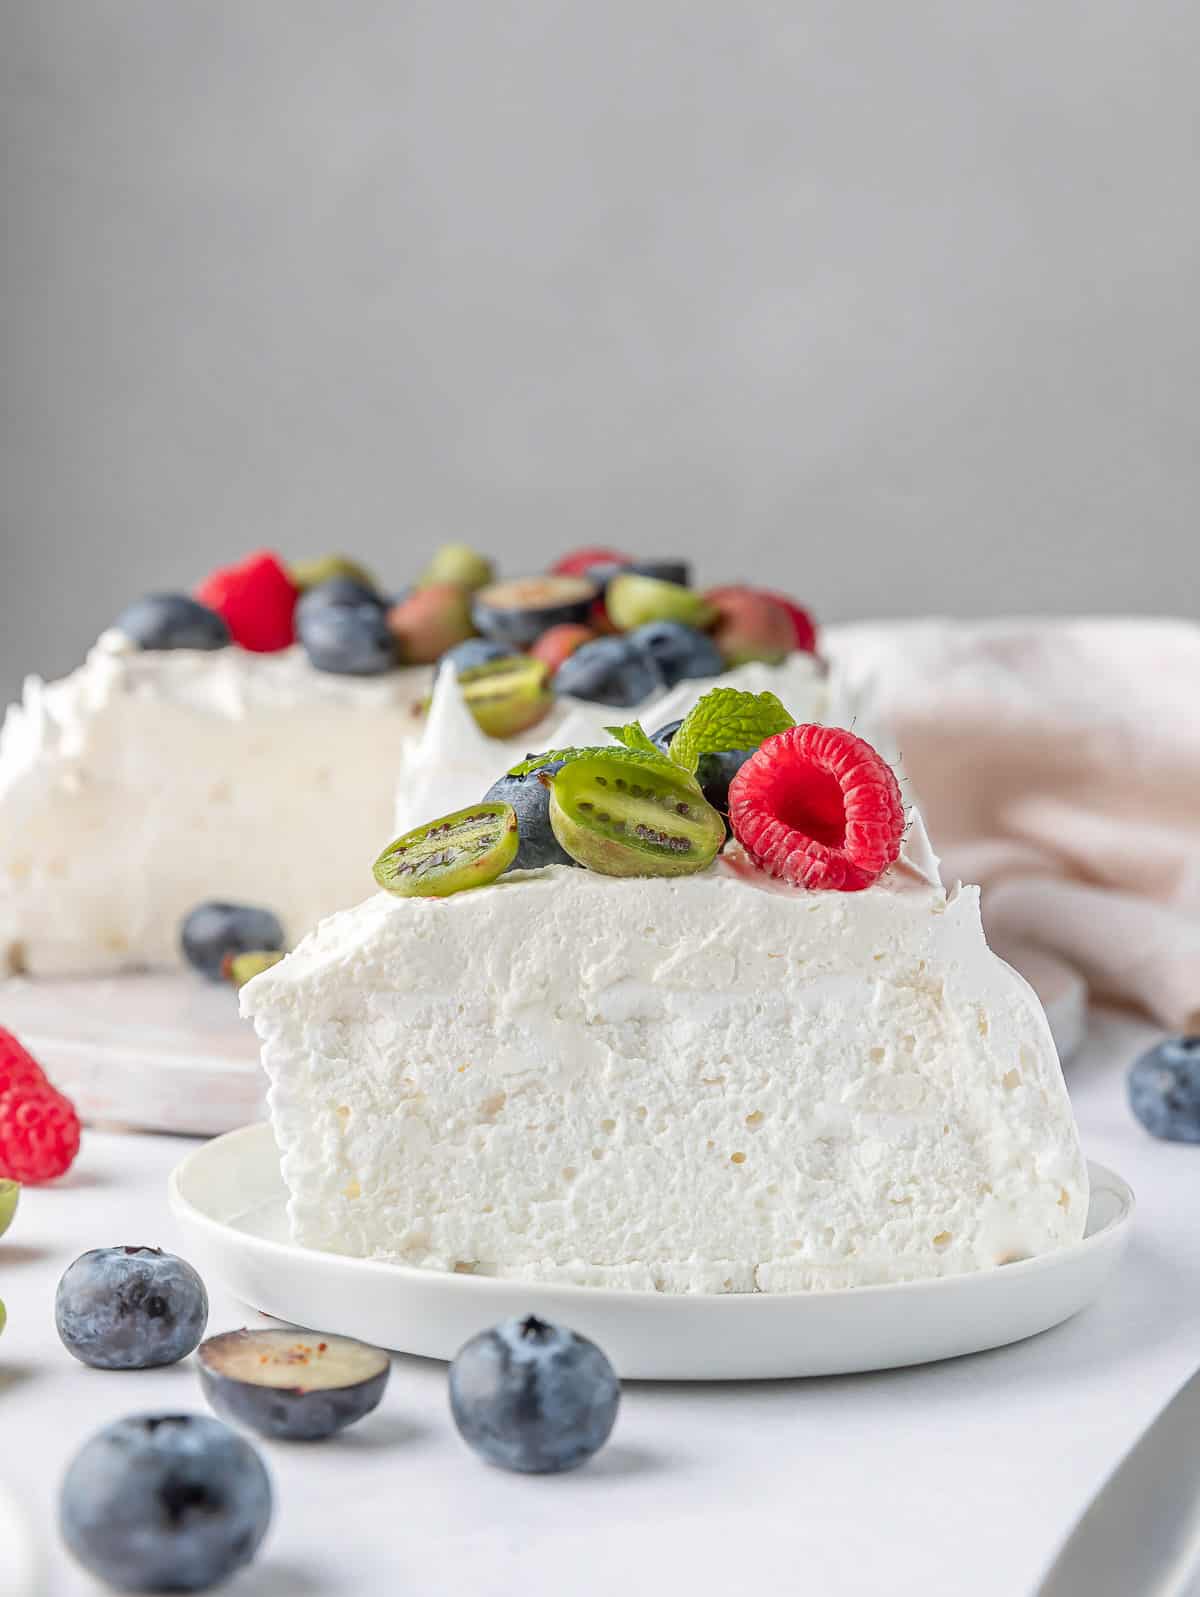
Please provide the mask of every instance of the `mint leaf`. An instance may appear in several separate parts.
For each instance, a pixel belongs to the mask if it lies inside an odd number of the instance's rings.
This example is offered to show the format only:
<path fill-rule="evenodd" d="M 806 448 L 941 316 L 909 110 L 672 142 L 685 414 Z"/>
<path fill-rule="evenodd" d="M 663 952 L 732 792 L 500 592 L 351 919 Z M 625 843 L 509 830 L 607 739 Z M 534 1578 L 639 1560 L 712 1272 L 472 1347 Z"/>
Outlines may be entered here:
<path fill-rule="evenodd" d="M 684 719 L 670 744 L 670 759 L 694 775 L 701 754 L 757 748 L 765 739 L 796 725 L 776 695 L 770 692 L 756 694 L 731 688 L 714 688 L 704 695 Z"/>
<path fill-rule="evenodd" d="M 586 747 L 555 750 L 532 756 L 509 769 L 507 774 L 517 776 L 527 775 L 553 762 L 574 760 L 583 757 L 603 755 L 619 761 L 641 766 L 670 764 L 658 750 L 651 745 L 649 753 L 639 748 L 629 748 L 613 745 L 598 747 Z"/>
<path fill-rule="evenodd" d="M 639 723 L 635 722 L 624 726 L 613 726 L 604 728 L 616 741 L 627 749 L 653 755 L 666 762 L 666 757 L 652 742 Z"/>

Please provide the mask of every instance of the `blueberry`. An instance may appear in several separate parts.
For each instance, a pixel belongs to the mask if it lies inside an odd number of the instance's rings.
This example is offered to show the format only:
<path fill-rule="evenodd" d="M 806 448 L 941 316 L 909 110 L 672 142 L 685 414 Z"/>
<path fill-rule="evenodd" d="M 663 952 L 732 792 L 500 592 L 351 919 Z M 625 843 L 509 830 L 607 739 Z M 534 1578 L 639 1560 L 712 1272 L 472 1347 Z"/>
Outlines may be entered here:
<path fill-rule="evenodd" d="M 214 1410 L 224 1418 L 274 1440 L 322 1440 L 355 1423 L 380 1404 L 390 1373 L 390 1356 L 382 1350 L 350 1338 L 275 1328 L 263 1330 L 242 1329 L 217 1335 L 202 1343 L 198 1357 L 202 1389 Z"/>
<path fill-rule="evenodd" d="M 224 980 L 228 960 L 237 954 L 261 951 L 278 951 L 286 946 L 283 929 L 277 917 L 267 909 L 208 900 L 188 912 L 181 926 L 181 949 L 188 963 L 212 980 Z"/>
<path fill-rule="evenodd" d="M 637 705 L 663 689 L 663 679 L 652 657 L 632 645 L 626 637 L 603 637 L 583 645 L 566 659 L 557 671 L 554 685 L 557 693 L 622 708 Z"/>
<path fill-rule="evenodd" d="M 742 749 L 703 754 L 699 757 L 696 773 L 706 800 L 723 815 L 728 815 L 729 788 L 734 776 L 757 749 Z M 669 746 L 682 721 L 676 720 L 661 727 L 651 735 L 651 741 L 664 753 L 669 753 Z"/>
<path fill-rule="evenodd" d="M 683 586 L 691 586 L 691 565 L 687 560 L 660 559 L 633 561 L 628 568 L 638 574 Z"/>
<path fill-rule="evenodd" d="M 1129 1102 L 1135 1116 L 1152 1135 L 1168 1140 L 1200 1144 L 1200 1035 L 1166 1039 L 1136 1060 L 1129 1072 L 1128 1085 Z"/>
<path fill-rule="evenodd" d="M 531 1317 L 507 1321 L 473 1338 L 460 1351 L 449 1368 L 450 1402 L 454 1420 L 465 1441 L 489 1463 L 527 1473 L 554 1473 L 577 1467 L 598 1451 L 610 1435 L 617 1413 L 621 1388 L 609 1360 L 595 1344 L 573 1332 Z"/>
<path fill-rule="evenodd" d="M 574 861 L 559 844 L 551 828 L 549 817 L 549 790 L 539 779 L 539 774 L 552 775 L 562 768 L 564 761 L 551 761 L 535 771 L 520 775 L 505 775 L 495 782 L 483 797 L 485 802 L 503 802 L 512 806 L 517 815 L 519 842 L 517 855 L 509 869 L 531 870 L 554 864 L 575 865 Z"/>
<path fill-rule="evenodd" d="M 454 665 L 458 673 L 502 659 L 512 658 L 514 651 L 511 647 L 482 637 L 477 637 L 464 640 L 443 653 L 437 662 L 438 668 L 448 662 Z"/>
<path fill-rule="evenodd" d="M 659 621 L 645 624 L 626 635 L 630 645 L 646 653 L 658 668 L 668 689 L 683 680 L 719 676 L 725 669 L 722 657 L 715 644 L 705 633 L 679 622 Z"/>
<path fill-rule="evenodd" d="M 225 621 L 218 613 L 189 596 L 180 594 L 154 594 L 142 598 L 127 607 L 117 619 L 114 626 L 144 650 L 192 649 L 211 651 L 230 645 L 231 636 Z"/>
<path fill-rule="evenodd" d="M 373 598 L 349 603 L 325 603 L 298 617 L 297 634 L 310 662 L 315 669 L 338 675 L 367 676 L 382 674 L 395 668 L 398 664 L 394 640 L 387 624 L 385 611 Z"/>
<path fill-rule="evenodd" d="M 194 1351 L 203 1336 L 208 1316 L 208 1297 L 203 1283 L 194 1269 L 182 1259 L 151 1247 L 115 1247 L 92 1250 L 78 1257 L 61 1278 L 56 1295 L 55 1316 L 58 1333 L 68 1351 L 85 1365 L 106 1369 L 142 1369 L 176 1363 Z"/>
<path fill-rule="evenodd" d="M 373 589 L 361 582 L 347 576 L 335 576 L 310 588 L 301 596 L 296 608 L 296 626 L 299 633 L 306 619 L 324 609 L 368 604 L 380 610 L 386 609 L 386 601 Z"/>
<path fill-rule="evenodd" d="M 119 1591 L 132 1593 L 208 1591 L 252 1560 L 268 1529 L 272 1508 L 271 1482 L 256 1450 L 223 1423 L 206 1415 L 134 1415 L 107 1426 L 85 1444 L 68 1468 L 60 1493 L 59 1526 L 69 1551 L 94 1577 Z"/>

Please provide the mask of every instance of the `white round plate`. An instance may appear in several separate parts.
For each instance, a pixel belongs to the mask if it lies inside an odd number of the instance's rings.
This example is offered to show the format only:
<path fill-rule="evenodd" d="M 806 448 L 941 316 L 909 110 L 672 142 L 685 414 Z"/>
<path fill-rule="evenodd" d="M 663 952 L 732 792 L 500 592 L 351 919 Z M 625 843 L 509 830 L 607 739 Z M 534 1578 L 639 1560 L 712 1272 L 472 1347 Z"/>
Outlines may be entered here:
<path fill-rule="evenodd" d="M 230 985 L 207 982 L 190 971 L 162 971 L 84 978 L 15 978 L 0 982 L 0 1017 L 38 1059 L 54 1083 L 74 1101 L 84 1121 L 117 1124 L 140 1129 L 211 1136 L 238 1128 L 262 1115 L 265 1085 L 253 1025 L 239 1018 L 236 992 Z"/>
<path fill-rule="evenodd" d="M 348 1335 L 403 1352 L 449 1360 L 471 1335 L 503 1318 L 533 1313 L 566 1324 L 598 1341 L 626 1379 L 715 1380 L 827 1375 L 910 1365 L 970 1353 L 1020 1340 L 1066 1320 L 1092 1301 L 1114 1269 L 1128 1238 L 1134 1202 L 1129 1186 L 1105 1167 L 1091 1164 L 1092 1191 L 1086 1238 L 1070 1249 L 986 1272 L 915 1283 L 798 1294 L 663 1295 L 435 1272 L 305 1249 L 289 1242 L 278 1154 L 268 1123 L 225 1135 L 195 1151 L 171 1174 L 170 1204 L 184 1231 L 190 1256 L 254 1309 L 294 1324 Z"/>

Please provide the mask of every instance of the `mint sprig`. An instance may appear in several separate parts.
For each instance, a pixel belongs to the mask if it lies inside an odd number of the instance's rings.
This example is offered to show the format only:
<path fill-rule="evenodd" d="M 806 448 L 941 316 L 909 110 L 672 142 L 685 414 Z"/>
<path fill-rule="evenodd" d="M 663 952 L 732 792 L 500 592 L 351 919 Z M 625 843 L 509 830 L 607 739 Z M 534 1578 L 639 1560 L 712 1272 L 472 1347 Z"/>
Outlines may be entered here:
<path fill-rule="evenodd" d="M 768 691 L 757 694 L 731 688 L 714 688 L 704 695 L 687 715 L 672 740 L 669 751 L 671 760 L 690 773 L 695 774 L 701 755 L 741 749 L 755 749 L 766 739 L 793 726 L 795 722 L 776 695 Z"/>
<path fill-rule="evenodd" d="M 612 726 L 604 728 L 616 741 L 627 749 L 637 751 L 654 756 L 661 761 L 667 762 L 667 758 L 654 744 L 637 721 L 624 726 Z"/>
<path fill-rule="evenodd" d="M 525 776 L 557 761 L 572 761 L 584 757 L 604 756 L 623 762 L 643 766 L 670 764 L 660 752 L 651 745 L 649 753 L 640 748 L 630 748 L 617 745 L 574 748 L 554 750 L 531 756 L 508 770 L 508 775 Z"/>

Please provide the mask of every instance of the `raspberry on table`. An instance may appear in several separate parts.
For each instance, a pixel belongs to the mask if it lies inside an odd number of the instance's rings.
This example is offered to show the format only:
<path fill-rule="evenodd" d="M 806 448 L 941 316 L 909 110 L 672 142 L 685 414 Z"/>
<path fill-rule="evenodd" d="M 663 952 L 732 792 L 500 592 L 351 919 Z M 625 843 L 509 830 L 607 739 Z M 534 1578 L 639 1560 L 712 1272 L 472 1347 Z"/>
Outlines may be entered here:
<path fill-rule="evenodd" d="M 14 1086 L 0 1097 L 0 1175 L 29 1186 L 52 1180 L 64 1174 L 75 1160 L 80 1144 L 80 1123 L 73 1104 L 48 1084 L 34 1090 Z"/>
<path fill-rule="evenodd" d="M 804 888 L 858 891 L 870 886 L 898 857 L 905 821 L 899 785 L 890 766 L 865 740 L 838 728 L 803 723 L 767 739 L 736 774 L 729 788 L 729 820 L 735 836 L 762 870 Z"/>
<path fill-rule="evenodd" d="M 223 617 L 234 643 L 252 652 L 274 652 L 289 647 L 295 640 L 295 613 L 298 591 L 288 571 L 276 555 L 268 551 L 259 551 L 238 564 L 216 570 L 196 589 L 195 598 Z"/>
<path fill-rule="evenodd" d="M 39 1064 L 11 1032 L 0 1027 L 0 1097 L 15 1089 L 23 1093 L 48 1089 L 50 1085 Z"/>

